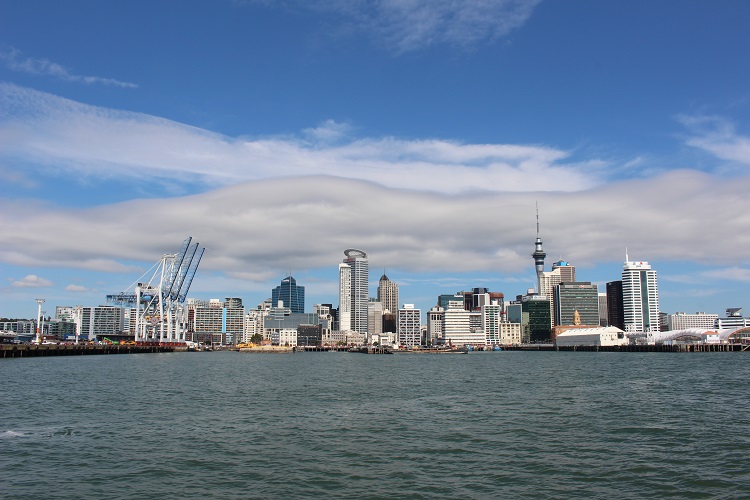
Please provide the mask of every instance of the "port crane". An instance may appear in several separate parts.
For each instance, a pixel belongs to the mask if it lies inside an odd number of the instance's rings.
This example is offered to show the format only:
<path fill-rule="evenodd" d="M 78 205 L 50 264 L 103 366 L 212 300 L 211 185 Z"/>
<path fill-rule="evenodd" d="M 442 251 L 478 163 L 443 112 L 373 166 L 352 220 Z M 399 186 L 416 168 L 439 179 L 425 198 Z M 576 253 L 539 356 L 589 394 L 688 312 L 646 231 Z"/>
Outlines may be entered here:
<path fill-rule="evenodd" d="M 108 302 L 133 309 L 135 313 L 135 341 L 140 344 L 155 343 L 161 344 L 184 343 L 186 339 L 187 323 L 187 312 L 184 303 L 190 287 L 205 250 L 197 242 L 192 244 L 192 237 L 188 237 L 183 242 L 178 252 L 173 254 L 165 254 L 128 289 L 133 288 L 133 292 L 126 291 L 107 296 Z M 143 278 L 152 272 L 148 281 Z"/>

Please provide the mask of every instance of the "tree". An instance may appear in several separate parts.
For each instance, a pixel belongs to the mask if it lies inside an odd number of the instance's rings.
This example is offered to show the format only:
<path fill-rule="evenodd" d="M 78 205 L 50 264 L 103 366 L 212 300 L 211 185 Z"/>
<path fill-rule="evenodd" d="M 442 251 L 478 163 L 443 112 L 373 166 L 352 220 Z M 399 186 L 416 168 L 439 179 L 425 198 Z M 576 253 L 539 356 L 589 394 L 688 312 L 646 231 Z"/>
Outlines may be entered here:
<path fill-rule="evenodd" d="M 263 339 L 262 335 L 260 333 L 256 333 L 250 338 L 250 342 L 252 343 L 259 344 Z"/>

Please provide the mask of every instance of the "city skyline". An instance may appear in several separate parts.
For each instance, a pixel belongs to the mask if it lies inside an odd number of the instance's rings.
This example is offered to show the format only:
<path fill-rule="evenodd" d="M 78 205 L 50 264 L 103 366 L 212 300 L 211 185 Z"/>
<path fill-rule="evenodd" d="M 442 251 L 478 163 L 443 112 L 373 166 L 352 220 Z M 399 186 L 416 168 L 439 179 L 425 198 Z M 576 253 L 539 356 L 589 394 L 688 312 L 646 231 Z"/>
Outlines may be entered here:
<path fill-rule="evenodd" d="M 207 248 L 189 295 L 202 299 L 240 297 L 253 306 L 291 272 L 304 285 L 306 304 L 336 302 L 339 281 L 335 267 L 343 248 L 363 248 L 373 269 L 385 269 L 399 288 L 402 303 L 413 303 L 425 314 L 439 295 L 483 286 L 511 298 L 537 285 L 533 259 L 537 207 L 547 263 L 561 259 L 577 267 L 577 279 L 599 285 L 619 279 L 626 248 L 634 259 L 648 261 L 659 273 L 659 304 L 661 311 L 723 313 L 727 307 L 750 308 L 750 215 L 746 209 L 750 160 L 750 63 L 743 53 L 750 40 L 744 21 L 750 14 L 748 2 L 574 2 L 530 1 L 369 3 L 235 2 L 118 5 L 44 0 L 6 4 L 0 17 L 0 212 L 0 316 L 34 318 L 40 296 L 55 305 L 99 305 L 107 294 L 123 291 L 189 234 Z"/>

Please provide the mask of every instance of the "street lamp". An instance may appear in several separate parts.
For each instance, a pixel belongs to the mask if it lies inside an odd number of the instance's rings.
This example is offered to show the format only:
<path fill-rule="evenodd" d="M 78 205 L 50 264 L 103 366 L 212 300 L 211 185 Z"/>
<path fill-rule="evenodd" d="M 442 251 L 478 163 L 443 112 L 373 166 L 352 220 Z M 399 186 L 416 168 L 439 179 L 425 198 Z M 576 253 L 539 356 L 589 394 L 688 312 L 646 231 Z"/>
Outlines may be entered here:
<path fill-rule="evenodd" d="M 45 300 L 46 299 L 35 299 L 38 305 L 38 311 L 36 327 L 36 342 L 40 345 L 42 342 L 42 334 L 40 326 L 41 316 L 41 307 Z"/>

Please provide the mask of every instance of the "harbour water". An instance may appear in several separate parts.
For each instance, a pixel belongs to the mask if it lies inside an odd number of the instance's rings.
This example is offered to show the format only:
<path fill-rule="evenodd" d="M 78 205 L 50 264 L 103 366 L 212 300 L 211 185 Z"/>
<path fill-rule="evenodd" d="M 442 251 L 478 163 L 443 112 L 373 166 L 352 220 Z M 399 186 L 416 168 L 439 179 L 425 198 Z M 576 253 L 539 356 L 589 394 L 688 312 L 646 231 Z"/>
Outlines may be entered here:
<path fill-rule="evenodd" d="M 450 356 L 400 354 L 375 356 L 339 353 L 247 354 L 232 351 L 11 359 L 0 360 L 0 480 L 3 498 L 454 498 L 737 498 L 750 496 L 750 392 L 750 357 L 745 353 L 482 352 Z"/>

